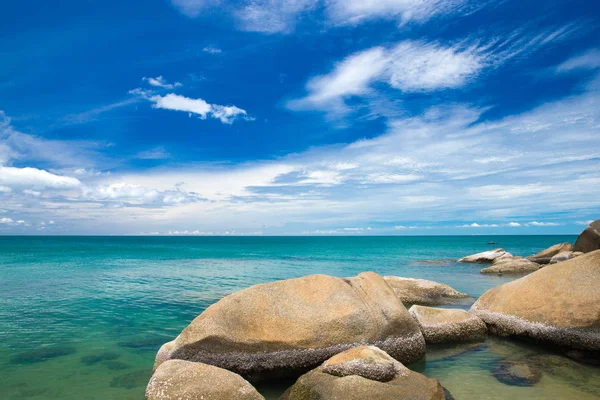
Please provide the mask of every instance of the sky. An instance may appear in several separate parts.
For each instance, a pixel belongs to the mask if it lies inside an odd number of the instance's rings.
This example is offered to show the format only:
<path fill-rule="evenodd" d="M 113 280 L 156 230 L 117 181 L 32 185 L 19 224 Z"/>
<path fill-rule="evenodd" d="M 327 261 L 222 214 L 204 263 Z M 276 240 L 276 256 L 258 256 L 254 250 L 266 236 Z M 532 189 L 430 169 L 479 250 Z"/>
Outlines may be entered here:
<path fill-rule="evenodd" d="M 33 1 L 2 4 L 0 32 L 0 234 L 73 235 L 393 235 L 577 234 L 600 215 L 600 1 L 377 0 L 249 0 Z"/>

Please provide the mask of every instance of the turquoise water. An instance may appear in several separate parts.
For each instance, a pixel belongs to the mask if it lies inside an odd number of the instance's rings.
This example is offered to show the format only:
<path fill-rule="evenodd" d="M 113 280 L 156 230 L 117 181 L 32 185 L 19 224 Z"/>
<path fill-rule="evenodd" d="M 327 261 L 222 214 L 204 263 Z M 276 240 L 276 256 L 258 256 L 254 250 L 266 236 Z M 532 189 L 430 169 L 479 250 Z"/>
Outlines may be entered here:
<path fill-rule="evenodd" d="M 172 339 L 198 314 L 225 295 L 254 284 L 318 273 L 344 277 L 370 270 L 382 274 L 429 279 L 448 284 L 475 297 L 513 278 L 479 275 L 480 266 L 454 263 L 451 259 L 500 246 L 516 255 L 529 255 L 558 242 L 575 241 L 575 236 L 455 236 L 444 237 L 0 237 L 0 399 L 142 399 L 156 351 L 161 344 Z M 440 380 L 459 399 L 506 399 L 525 398 L 584 399 L 600 397 L 600 369 L 574 364 L 541 348 L 490 339 L 480 347 L 467 349 L 459 357 L 457 348 L 429 349 L 426 361 L 412 367 Z M 490 372 L 496 360 L 524 355 L 544 358 L 541 381 L 530 387 L 510 386 L 498 381 Z M 273 396 L 288 383 L 276 382 L 259 387 L 269 396 Z M 440 266 L 426 260 L 449 260 Z"/>

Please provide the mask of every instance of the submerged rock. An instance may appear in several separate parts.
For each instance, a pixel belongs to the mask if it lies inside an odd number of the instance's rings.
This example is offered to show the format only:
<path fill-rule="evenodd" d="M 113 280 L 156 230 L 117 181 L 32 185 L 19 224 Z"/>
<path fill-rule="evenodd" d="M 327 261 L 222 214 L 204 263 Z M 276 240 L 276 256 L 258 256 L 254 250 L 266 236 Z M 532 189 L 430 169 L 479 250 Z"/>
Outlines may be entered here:
<path fill-rule="evenodd" d="M 522 361 L 513 361 L 503 360 L 498 362 L 497 362 L 492 371 L 493 376 L 499 381 L 508 385 L 517 386 L 532 386 L 541 379 L 541 372 L 534 366 Z"/>
<path fill-rule="evenodd" d="M 580 252 L 564 251 L 559 253 L 552 257 L 549 263 L 550 264 L 554 264 L 568 260 L 584 254 L 584 253 Z"/>
<path fill-rule="evenodd" d="M 93 365 L 103 361 L 115 360 L 115 359 L 119 358 L 119 354 L 115 352 L 104 352 L 102 353 L 89 355 L 81 357 L 81 362 L 86 365 Z"/>
<path fill-rule="evenodd" d="M 508 252 L 501 248 L 496 249 L 479 253 L 462 258 L 458 260 L 458 262 L 473 263 L 480 263 L 484 264 L 487 263 L 491 263 L 495 260 L 500 259 L 498 258 L 512 257 L 512 254 Z"/>
<path fill-rule="evenodd" d="M 594 352 L 600 351 L 600 292 L 598 284 L 600 280 L 600 250 L 558 264 L 550 265 L 529 275 L 490 290 L 480 297 L 472 307 L 471 312 L 483 319 L 491 333 L 503 336 L 520 336 L 555 345 L 563 348 Z"/>
<path fill-rule="evenodd" d="M 584 231 L 580 234 L 575 243 L 573 247 L 573 251 L 586 253 L 600 249 L 600 220 L 596 220 L 589 224 Z"/>
<path fill-rule="evenodd" d="M 507 257 L 495 260 L 490 267 L 484 268 L 479 272 L 483 274 L 524 274 L 536 271 L 541 268 L 541 265 L 527 259 L 520 257 Z"/>
<path fill-rule="evenodd" d="M 300 377 L 293 386 L 284 393 L 280 400 L 308 400 L 312 399 L 331 400 L 337 399 L 352 400 L 379 400 L 400 399 L 423 400 L 442 400 L 451 398 L 437 380 L 428 378 L 421 374 L 410 370 L 378 348 L 370 346 L 362 346 L 339 354 L 327 361 L 322 365 Z"/>
<path fill-rule="evenodd" d="M 179 359 L 206 363 L 230 370 L 255 381 L 263 379 L 297 375 L 316 366 L 337 353 L 362 344 L 372 344 L 382 348 L 399 360 L 410 363 L 422 358 L 425 352 L 425 342 L 417 324 L 382 277 L 374 273 L 364 273 L 353 278 L 343 279 L 322 275 L 316 275 L 258 285 L 227 296 L 207 309 L 190 324 L 174 341 L 163 346 L 157 355 L 155 368 L 167 359 Z"/>
<path fill-rule="evenodd" d="M 534 255 L 526 258 L 539 264 L 547 264 L 551 262 L 552 257 L 562 252 L 568 251 L 572 251 L 573 247 L 571 243 L 565 242 L 566 243 L 557 244 L 550 247 Z"/>
<path fill-rule="evenodd" d="M 141 350 L 155 351 L 165 342 L 166 338 L 163 336 L 153 336 L 149 337 L 119 342 L 118 346 L 132 349 Z"/>
<path fill-rule="evenodd" d="M 139 370 L 137 371 L 122 375 L 113 378 L 110 384 L 110 387 L 117 388 L 132 389 L 137 387 L 141 387 L 145 386 L 148 381 L 150 371 L 146 370 Z"/>
<path fill-rule="evenodd" d="M 251 384 L 235 373 L 210 365 L 180 360 L 170 360 L 163 363 L 156 371 L 150 380 L 146 389 L 146 400 L 169 400 L 192 399 L 231 400 L 264 400 L 263 396 L 259 394 Z"/>
<path fill-rule="evenodd" d="M 18 364 L 33 364 L 46 361 L 55 358 L 75 354 L 77 351 L 75 347 L 69 346 L 62 346 L 58 347 L 43 347 L 16 354 L 10 358 L 11 363 Z"/>
<path fill-rule="evenodd" d="M 487 329 L 485 323 L 478 317 L 464 310 L 456 309 L 450 309 L 434 308 L 415 305 L 411 307 L 409 311 L 419 325 L 427 343 L 436 343 L 463 342 L 480 341 L 485 339 L 487 335 Z"/>
<path fill-rule="evenodd" d="M 436 305 L 453 304 L 470 297 L 469 295 L 457 291 L 450 286 L 432 281 L 421 279 L 406 278 L 391 276 L 386 276 L 384 279 L 394 291 L 396 295 L 404 305 L 408 307 L 415 304 L 422 305 Z"/>
<path fill-rule="evenodd" d="M 121 370 L 129 369 L 130 367 L 129 365 L 119 361 L 113 360 L 107 360 L 109 361 L 104 361 L 103 364 L 104 365 L 110 370 L 116 371 Z"/>

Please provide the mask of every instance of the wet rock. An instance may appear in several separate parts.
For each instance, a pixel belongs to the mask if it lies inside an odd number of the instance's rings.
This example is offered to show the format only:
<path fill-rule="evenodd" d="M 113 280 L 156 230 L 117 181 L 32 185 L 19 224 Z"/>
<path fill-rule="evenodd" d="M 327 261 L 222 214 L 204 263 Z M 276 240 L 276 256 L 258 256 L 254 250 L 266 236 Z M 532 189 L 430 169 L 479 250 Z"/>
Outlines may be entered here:
<path fill-rule="evenodd" d="M 102 353 L 89 355 L 81 357 L 81 362 L 86 365 L 93 365 L 103 361 L 114 360 L 116 359 L 121 355 L 115 352 L 104 352 Z"/>
<path fill-rule="evenodd" d="M 109 387 L 118 388 L 131 389 L 139 387 L 144 387 L 148 381 L 150 375 L 150 371 L 146 370 L 139 370 L 130 373 L 118 376 L 112 379 Z"/>
<path fill-rule="evenodd" d="M 564 251 L 559 253 L 552 257 L 549 263 L 554 264 L 568 260 L 584 254 L 584 253 L 580 252 Z"/>
<path fill-rule="evenodd" d="M 512 361 L 504 360 L 497 362 L 492 371 L 493 376 L 502 383 L 513 386 L 532 386 L 541 379 L 541 372 L 534 366 L 522 361 Z"/>
<path fill-rule="evenodd" d="M 571 243 L 565 242 L 566 243 L 557 244 L 550 247 L 534 255 L 526 258 L 539 264 L 547 264 L 551 262 L 552 257 L 562 252 L 567 251 L 572 251 L 573 247 Z"/>
<path fill-rule="evenodd" d="M 220 368 L 205 364 L 179 360 L 169 360 L 160 365 L 152 377 L 146 389 L 146 400 L 169 400 L 192 399 L 231 400 L 264 400 L 263 396 L 258 393 L 254 387 L 240 376 L 232 372 Z"/>
<path fill-rule="evenodd" d="M 527 259 L 519 257 L 507 257 L 495 260 L 490 267 L 484 268 L 479 272 L 483 274 L 494 274 L 498 275 L 507 274 L 525 274 L 540 270 L 541 265 Z"/>
<path fill-rule="evenodd" d="M 448 392 L 444 390 L 437 380 L 428 378 L 421 374 L 410 370 L 381 350 L 370 346 L 364 346 L 341 353 L 317 368 L 300 377 L 293 386 L 288 389 L 280 400 L 307 400 L 311 399 L 378 400 L 400 399 L 423 400 L 438 400 L 451 399 Z"/>
<path fill-rule="evenodd" d="M 409 307 L 415 304 L 422 305 L 427 305 L 431 306 L 436 305 L 455 304 L 471 297 L 467 294 L 459 292 L 447 285 L 428 280 L 420 279 L 406 278 L 391 276 L 386 276 L 384 279 L 394 291 L 396 295 L 405 306 Z"/>
<path fill-rule="evenodd" d="M 508 252 L 501 248 L 483 252 L 472 255 L 459 259 L 458 262 L 473 263 L 480 263 L 482 264 L 491 263 L 495 260 L 502 258 L 508 257 L 512 257 L 512 254 Z"/>
<path fill-rule="evenodd" d="M 168 359 L 179 359 L 206 363 L 235 372 L 252 381 L 297 375 L 321 363 L 337 353 L 361 344 L 377 345 L 398 359 L 408 363 L 418 360 L 425 354 L 425 342 L 418 326 L 383 278 L 374 273 L 364 273 L 353 278 L 343 279 L 322 275 L 315 275 L 254 286 L 228 296 L 211 306 L 192 322 L 174 341 L 161 350 L 157 356 L 156 366 Z"/>
<path fill-rule="evenodd" d="M 110 360 L 108 361 L 104 361 L 103 364 L 104 365 L 110 370 L 116 371 L 121 370 L 129 369 L 131 367 L 130 366 L 122 362 L 114 360 Z"/>
<path fill-rule="evenodd" d="M 71 346 L 61 346 L 59 347 L 43 347 L 16 354 L 10 358 L 11 363 L 16 364 L 33 364 L 49 360 L 54 358 L 71 355 L 77 352 L 76 348 Z"/>
<path fill-rule="evenodd" d="M 600 291 L 597 286 L 600 281 L 600 251 L 595 251 L 561 263 L 547 266 L 529 275 L 490 290 L 479 298 L 470 311 L 484 320 L 490 332 L 502 336 L 520 336 L 567 349 L 594 352 L 600 351 Z"/>
<path fill-rule="evenodd" d="M 415 305 L 411 307 L 409 311 L 419 325 L 427 343 L 433 343 L 466 342 L 486 340 L 487 335 L 487 329 L 485 323 L 478 317 L 464 310 L 456 309 L 450 309 L 434 308 Z"/>
<path fill-rule="evenodd" d="M 594 251 L 600 249 L 600 220 L 596 220 L 589 224 L 589 226 L 580 234 L 573 247 L 573 251 L 586 253 Z"/>

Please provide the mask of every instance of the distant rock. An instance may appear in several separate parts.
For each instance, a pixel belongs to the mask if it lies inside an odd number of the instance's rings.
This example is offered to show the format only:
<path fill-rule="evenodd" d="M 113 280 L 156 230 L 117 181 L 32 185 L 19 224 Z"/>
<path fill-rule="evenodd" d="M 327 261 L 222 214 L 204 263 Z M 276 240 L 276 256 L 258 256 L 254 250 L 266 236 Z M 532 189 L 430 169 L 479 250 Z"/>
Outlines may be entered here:
<path fill-rule="evenodd" d="M 500 258 L 495 260 L 490 267 L 484 268 L 479 272 L 483 274 L 495 274 L 499 275 L 506 274 L 524 274 L 536 271 L 542 266 L 527 259 L 520 257 L 506 257 L 504 258 Z"/>
<path fill-rule="evenodd" d="M 554 264 L 568 260 L 584 254 L 584 253 L 580 252 L 564 251 L 559 253 L 552 257 L 549 263 Z"/>
<path fill-rule="evenodd" d="M 237 400 L 264 400 L 263 396 L 258 393 L 254 387 L 240 376 L 232 372 L 216 367 L 200 363 L 178 360 L 170 360 L 163 363 L 156 371 L 150 380 L 146 389 L 146 400 L 180 400 L 184 399 Z"/>
<path fill-rule="evenodd" d="M 227 296 L 208 308 L 189 325 L 174 341 L 163 346 L 157 355 L 155 368 L 167 359 L 179 359 L 206 363 L 230 370 L 254 381 L 285 376 L 296 376 L 318 365 L 335 354 L 360 344 L 377 345 L 402 362 L 411 363 L 423 357 L 425 353 L 425 342 L 418 326 L 383 278 L 375 273 L 362 273 L 356 277 L 344 279 L 323 275 L 315 275 L 258 285 Z"/>
<path fill-rule="evenodd" d="M 416 305 L 411 307 L 409 311 L 419 325 L 427 343 L 439 344 L 440 343 L 481 341 L 485 339 L 487 335 L 487 329 L 485 323 L 478 317 L 464 310 L 456 309 L 433 308 Z"/>
<path fill-rule="evenodd" d="M 409 307 L 415 304 L 422 305 L 435 305 L 454 304 L 463 299 L 471 297 L 464 293 L 459 292 L 447 285 L 432 281 L 421 279 L 405 278 L 393 276 L 385 276 L 384 279 L 394 291 L 396 295 L 405 306 Z"/>
<path fill-rule="evenodd" d="M 492 263 L 494 260 L 507 257 L 512 257 L 512 254 L 508 252 L 501 248 L 487 251 L 464 257 L 458 260 L 458 262 L 473 263 L 481 263 L 483 264 L 488 263 Z"/>
<path fill-rule="evenodd" d="M 575 243 L 573 247 L 573 251 L 586 253 L 600 249 L 600 220 L 596 220 L 589 224 L 589 226 L 580 234 Z"/>
<path fill-rule="evenodd" d="M 547 266 L 529 275 L 490 290 L 479 298 L 470 311 L 484 320 L 490 333 L 505 336 L 523 336 L 542 342 L 555 345 L 564 349 L 576 350 L 593 355 L 600 355 L 600 292 L 598 284 L 600 280 L 600 251 L 595 251 L 561 263 Z"/>
<path fill-rule="evenodd" d="M 539 264 L 547 264 L 551 262 L 552 257 L 562 252 L 571 251 L 574 249 L 571 243 L 565 242 L 566 243 L 557 244 L 550 247 L 534 255 L 526 258 Z"/>
<path fill-rule="evenodd" d="M 451 396 L 444 389 L 437 380 L 428 378 L 421 374 L 410 370 L 378 348 L 370 346 L 364 346 L 348 350 L 331 358 L 322 365 L 300 377 L 293 386 L 284 393 L 280 400 L 307 400 L 311 399 L 332 400 L 336 399 L 353 400 L 378 400 L 401 399 L 424 400 L 450 400 Z"/>

